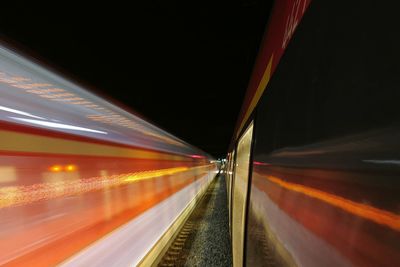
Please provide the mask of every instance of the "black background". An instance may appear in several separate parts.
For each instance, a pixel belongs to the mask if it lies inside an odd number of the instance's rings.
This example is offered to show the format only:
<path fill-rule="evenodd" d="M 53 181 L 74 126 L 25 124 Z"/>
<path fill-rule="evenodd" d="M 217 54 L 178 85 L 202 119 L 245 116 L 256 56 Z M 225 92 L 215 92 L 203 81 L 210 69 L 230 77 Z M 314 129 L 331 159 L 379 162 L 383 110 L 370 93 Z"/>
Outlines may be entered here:
<path fill-rule="evenodd" d="M 350 3 L 346 1 L 314 1 L 309 7 L 286 49 L 274 74 L 271 79 L 267 89 L 257 106 L 255 159 L 260 161 L 266 155 L 279 149 L 304 146 L 323 141 L 399 127 L 400 123 L 400 64 L 400 35 L 396 34 L 398 30 L 397 12 L 399 4 L 395 1 L 382 5 L 374 1 L 357 0 Z M 375 149 L 389 145 L 376 143 L 368 144 Z M 351 148 L 357 151 L 359 145 Z"/>
<path fill-rule="evenodd" d="M 3 7 L 0 19 L 0 31 L 2 39 L 24 53 L 36 58 L 57 71 L 125 108 L 134 111 L 151 122 L 192 144 L 217 157 L 224 156 L 230 141 L 251 72 L 273 1 L 261 0 L 237 0 L 232 1 L 145 1 L 139 5 L 135 0 L 132 5 L 123 6 L 111 3 L 88 6 L 54 4 L 45 6 L 18 4 L 12 7 Z"/>

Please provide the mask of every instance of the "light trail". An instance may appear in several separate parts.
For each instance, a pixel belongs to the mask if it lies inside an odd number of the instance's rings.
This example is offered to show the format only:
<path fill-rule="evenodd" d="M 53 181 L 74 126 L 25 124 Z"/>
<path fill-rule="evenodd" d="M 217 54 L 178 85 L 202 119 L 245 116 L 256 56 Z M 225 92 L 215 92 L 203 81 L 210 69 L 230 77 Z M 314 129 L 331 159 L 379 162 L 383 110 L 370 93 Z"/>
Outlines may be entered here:
<path fill-rule="evenodd" d="M 171 175 L 193 170 L 200 168 L 198 167 L 194 167 L 190 168 L 186 167 L 174 167 L 176 168 L 171 168 L 138 172 L 134 172 L 101 177 L 95 177 L 72 181 L 63 181 L 48 183 L 43 183 L 26 186 L 12 186 L 0 188 L 0 208 L 2 208 L 28 204 L 40 200 L 48 200 L 61 197 L 65 197 L 77 194 L 85 193 L 111 187 L 114 187 L 122 185 L 163 176 Z M 54 172 L 59 172 L 62 167 L 58 166 L 52 166 Z M 207 164 L 205 168 L 210 167 Z"/>
<path fill-rule="evenodd" d="M 273 176 L 268 176 L 267 179 L 276 184 L 286 189 L 296 192 L 301 193 L 308 196 L 319 200 L 341 209 L 347 212 L 352 214 L 366 219 L 371 221 L 391 228 L 397 231 L 400 231 L 400 216 L 394 213 L 364 204 L 358 203 L 339 196 L 305 186 L 294 183 L 288 182 Z"/>

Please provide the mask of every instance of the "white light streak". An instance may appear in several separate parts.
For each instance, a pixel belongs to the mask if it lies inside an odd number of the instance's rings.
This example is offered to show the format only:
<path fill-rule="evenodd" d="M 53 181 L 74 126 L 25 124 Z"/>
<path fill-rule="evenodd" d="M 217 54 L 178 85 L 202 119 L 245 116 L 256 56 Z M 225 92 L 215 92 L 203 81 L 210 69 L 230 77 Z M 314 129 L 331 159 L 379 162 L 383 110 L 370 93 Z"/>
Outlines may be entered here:
<path fill-rule="evenodd" d="M 376 160 L 373 159 L 369 160 L 362 160 L 365 162 L 379 164 L 385 164 L 400 165 L 400 160 Z"/>
<path fill-rule="evenodd" d="M 38 116 L 36 116 L 26 112 L 14 109 L 9 108 L 2 106 L 0 106 L 0 110 L 6 111 L 8 112 L 17 114 L 26 116 L 39 119 L 46 119 Z"/>
<path fill-rule="evenodd" d="M 107 134 L 107 132 L 91 129 L 77 126 L 66 124 L 52 122 L 46 121 L 42 121 L 30 119 L 21 118 L 13 117 L 9 117 L 16 120 L 30 123 L 34 124 L 48 127 L 53 128 L 64 129 L 89 132 L 104 134 Z"/>

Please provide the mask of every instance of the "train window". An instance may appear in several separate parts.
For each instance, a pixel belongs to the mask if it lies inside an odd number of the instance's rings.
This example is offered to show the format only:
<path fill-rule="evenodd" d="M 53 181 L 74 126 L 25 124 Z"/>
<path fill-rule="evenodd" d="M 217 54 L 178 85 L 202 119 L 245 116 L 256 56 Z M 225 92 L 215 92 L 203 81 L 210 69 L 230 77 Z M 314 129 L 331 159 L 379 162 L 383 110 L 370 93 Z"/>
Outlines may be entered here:
<path fill-rule="evenodd" d="M 250 158 L 253 129 L 253 124 L 252 122 L 239 140 L 237 147 L 237 151 L 234 172 L 232 207 L 232 242 L 233 262 L 233 266 L 242 266 L 243 264 L 244 239 L 246 204 L 247 194 L 248 190 L 249 172 Z"/>

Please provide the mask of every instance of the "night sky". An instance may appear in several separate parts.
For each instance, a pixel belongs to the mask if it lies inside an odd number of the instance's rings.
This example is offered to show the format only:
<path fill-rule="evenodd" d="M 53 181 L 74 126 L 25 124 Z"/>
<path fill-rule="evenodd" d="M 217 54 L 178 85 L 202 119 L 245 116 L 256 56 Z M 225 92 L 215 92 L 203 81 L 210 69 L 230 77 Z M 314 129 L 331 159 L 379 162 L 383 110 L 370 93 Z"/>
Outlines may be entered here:
<path fill-rule="evenodd" d="M 225 156 L 243 99 L 271 7 L 271 0 L 222 1 L 145 1 L 141 5 L 133 1 L 133 6 L 98 5 L 90 7 L 57 5 L 44 7 L 19 5 L 12 8 L 2 8 L 2 15 L 0 19 L 0 29 L 1 39 L 24 53 L 36 58 L 71 79 L 83 85 L 90 90 L 139 115 L 163 129 L 217 157 Z"/>

